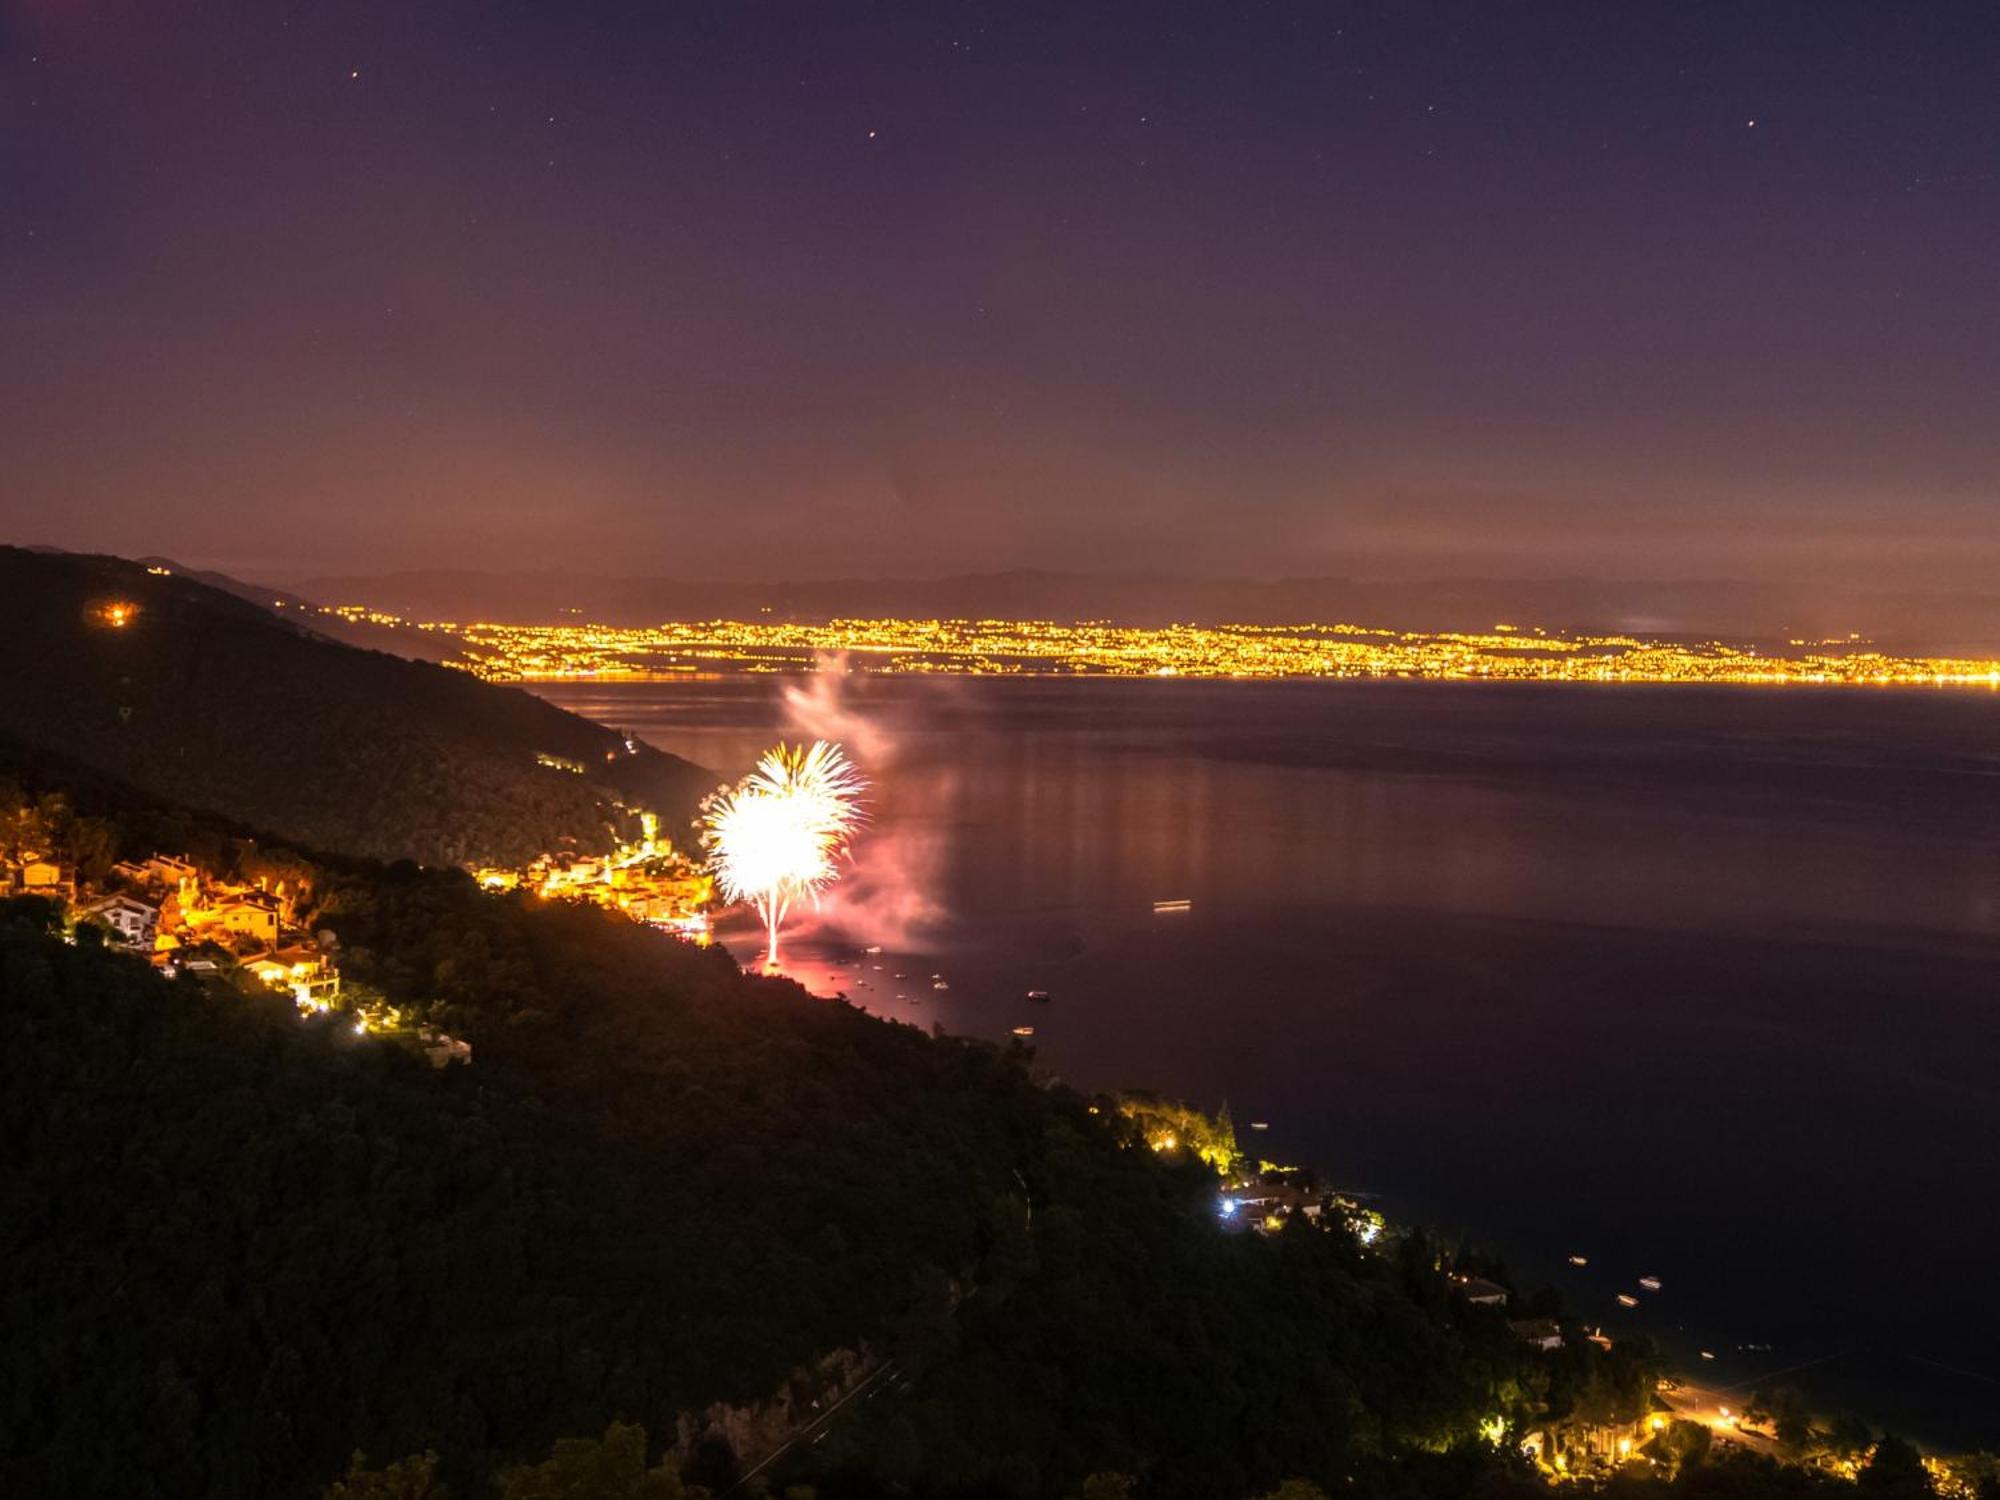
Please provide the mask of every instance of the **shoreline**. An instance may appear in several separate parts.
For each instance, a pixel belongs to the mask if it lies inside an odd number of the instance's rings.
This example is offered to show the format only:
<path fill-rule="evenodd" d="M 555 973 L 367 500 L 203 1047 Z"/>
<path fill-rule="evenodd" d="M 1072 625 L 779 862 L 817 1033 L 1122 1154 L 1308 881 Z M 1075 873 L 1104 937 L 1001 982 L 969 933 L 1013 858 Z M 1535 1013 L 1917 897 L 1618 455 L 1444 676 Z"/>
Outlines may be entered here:
<path fill-rule="evenodd" d="M 747 933 L 715 939 L 747 973 L 768 973 L 797 982 L 815 1000 L 848 1004 L 884 1022 L 905 1024 L 1005 1048 L 1010 1040 L 946 1026 L 929 1007 L 930 964 L 950 971 L 943 954 L 872 950 L 853 939 L 806 935 L 795 939 L 790 961 L 769 972 L 757 960 L 762 946 Z M 1739 1417 L 1753 1392 L 1794 1373 L 1882 1358 L 1920 1359 L 1916 1355 L 1882 1356 L 1848 1349 L 1779 1363 L 1744 1375 L 1744 1348 L 1723 1341 L 1713 1362 L 1688 1353 L 1696 1343 L 1681 1331 L 1666 1336 L 1642 1324 L 1618 1336 L 1643 1336 L 1660 1348 L 1664 1381 L 1659 1393 L 1679 1413 L 1708 1427 L 1715 1438 L 1797 1467 L 1817 1467 L 1803 1458 L 1787 1456 L 1771 1436 L 1717 1419 L 1723 1406 Z M 1859 1416 L 1878 1432 L 1908 1439 L 1927 1457 L 1958 1461 L 1989 1450 L 1978 1445 L 1940 1439 L 1925 1426 L 1884 1419 L 1879 1408 L 1900 1402 L 1819 1402 L 1806 1392 L 1815 1423 L 1828 1424 L 1845 1414 Z M 1566 1325 L 1603 1329 L 1578 1309 L 1584 1300 L 1573 1279 L 1533 1272 L 1525 1279 L 1515 1270 L 1511 1298 L 1525 1297 L 1547 1284 L 1563 1298 Z M 1448 1244 L 1470 1234 L 1475 1245 L 1500 1246 L 1505 1238 L 1429 1221 L 1390 1219 L 1384 1241 L 1415 1230 Z M 1358 1199 L 1375 1208 L 1395 1198 L 1393 1189 L 1352 1190 L 1327 1186 L 1321 1190 L 1333 1200 Z M 1316 1184 L 1334 1180 L 1320 1166 L 1305 1164 L 1280 1169 L 1305 1172 Z M 1522 1265 L 1564 1259 L 1566 1254 L 1542 1247 Z M 1885 1392 L 1908 1387 L 1864 1376 L 1861 1384 Z M 1257 1153 L 1241 1123 L 1236 1138 L 1255 1162 Z M 1104 1091 L 1098 1082 L 1074 1085 L 1093 1095 Z M 1034 1006 L 1021 1012 L 1031 1021 L 1044 1010 Z M 1036 1040 L 1028 1037 L 1011 1043 L 1036 1049 Z M 1226 1189 L 1224 1175 L 1217 1173 L 1218 1196 Z M 1130 1085 L 1113 1090 L 1121 1098 L 1134 1090 Z M 886 985 L 904 980 L 902 995 Z M 1978 1379 L 1977 1372 L 1952 1371 L 1965 1378 Z M 901 1003 L 911 993 L 918 997 L 914 1006 Z M 1673 1296 L 1672 1282 L 1658 1295 Z M 1500 1258 L 1515 1263 L 1502 1248 Z"/>

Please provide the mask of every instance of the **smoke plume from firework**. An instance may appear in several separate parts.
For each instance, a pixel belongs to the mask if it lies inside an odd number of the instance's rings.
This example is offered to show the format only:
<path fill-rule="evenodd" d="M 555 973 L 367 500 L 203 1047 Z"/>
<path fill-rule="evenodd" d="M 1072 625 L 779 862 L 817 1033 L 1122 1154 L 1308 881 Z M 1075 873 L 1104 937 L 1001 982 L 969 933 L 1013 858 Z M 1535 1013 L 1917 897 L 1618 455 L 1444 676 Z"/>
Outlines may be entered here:
<path fill-rule="evenodd" d="M 951 816 L 954 767 L 933 763 L 916 750 L 920 742 L 907 719 L 914 713 L 932 714 L 944 706 L 945 683 L 900 681 L 894 699 L 901 711 L 882 711 L 854 692 L 844 655 L 821 655 L 812 674 L 787 685 L 782 695 L 788 727 L 801 738 L 824 739 L 844 745 L 872 778 L 868 835 L 851 869 L 814 909 L 813 919 L 850 937 L 897 950 L 921 947 L 934 936 L 943 918 L 946 836 Z M 922 709 L 910 700 L 913 690 L 921 693 Z"/>

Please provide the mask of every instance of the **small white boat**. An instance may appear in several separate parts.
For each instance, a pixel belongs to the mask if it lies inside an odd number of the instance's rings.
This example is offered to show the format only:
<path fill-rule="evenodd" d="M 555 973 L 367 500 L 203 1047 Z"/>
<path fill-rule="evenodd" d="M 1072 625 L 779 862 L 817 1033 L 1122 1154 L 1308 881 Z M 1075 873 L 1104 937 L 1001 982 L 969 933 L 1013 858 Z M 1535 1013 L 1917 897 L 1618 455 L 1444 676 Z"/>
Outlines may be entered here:
<path fill-rule="evenodd" d="M 1574 1266 L 1581 1267 L 1587 1266 L 1588 1260 L 1586 1256 L 1574 1254 L 1568 1257 L 1569 1263 Z"/>
<path fill-rule="evenodd" d="M 1262 1121 L 1254 1121 L 1250 1123 L 1250 1130 L 1261 1132 L 1269 1129 L 1268 1122 Z"/>
<path fill-rule="evenodd" d="M 940 979 L 933 982 L 932 987 L 934 991 L 945 991 L 949 989 L 949 984 L 945 981 Z"/>
<path fill-rule="evenodd" d="M 881 945 L 870 945 L 863 950 L 867 955 L 876 955 L 881 953 L 882 949 Z"/>
<path fill-rule="evenodd" d="M 1645 1290 L 1656 1292 L 1661 1290 L 1662 1284 L 1658 1277 L 1650 1276 L 1642 1276 L 1637 1283 Z"/>
<path fill-rule="evenodd" d="M 1179 899 L 1162 900 L 1153 902 L 1153 909 L 1156 914 L 1181 913 L 1191 911 L 1192 899 L 1182 898 Z"/>
<path fill-rule="evenodd" d="M 1032 1002 L 1048 1002 L 1051 998 L 1049 990 L 1044 989 L 1032 989 L 1026 992 L 1026 999 Z"/>
<path fill-rule="evenodd" d="M 1629 1308 L 1638 1307 L 1638 1299 L 1629 1294 L 1619 1293 L 1616 1299 L 1620 1305 Z"/>
<path fill-rule="evenodd" d="M 1012 1029 L 1012 1034 L 1017 1037 L 1025 1038 L 1032 1037 L 1035 1033 L 1035 1028 L 1032 1026 L 1017 1026 Z"/>

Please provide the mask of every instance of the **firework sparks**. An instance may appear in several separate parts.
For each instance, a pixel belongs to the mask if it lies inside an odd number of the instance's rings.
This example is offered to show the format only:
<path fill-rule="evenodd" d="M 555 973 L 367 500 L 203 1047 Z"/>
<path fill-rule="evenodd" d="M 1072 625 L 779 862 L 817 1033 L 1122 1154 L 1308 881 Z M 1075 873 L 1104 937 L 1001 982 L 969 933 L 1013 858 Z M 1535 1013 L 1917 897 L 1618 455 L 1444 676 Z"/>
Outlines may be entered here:
<path fill-rule="evenodd" d="M 703 806 L 703 843 L 709 854 L 709 864 L 725 900 L 750 904 L 763 920 L 767 935 L 766 965 L 776 966 L 780 931 L 794 903 L 814 897 L 838 876 L 838 863 L 863 816 L 860 800 L 867 783 L 837 745 L 821 740 L 808 747 L 780 745 L 765 754 L 751 774 L 735 786 L 713 795 Z"/>

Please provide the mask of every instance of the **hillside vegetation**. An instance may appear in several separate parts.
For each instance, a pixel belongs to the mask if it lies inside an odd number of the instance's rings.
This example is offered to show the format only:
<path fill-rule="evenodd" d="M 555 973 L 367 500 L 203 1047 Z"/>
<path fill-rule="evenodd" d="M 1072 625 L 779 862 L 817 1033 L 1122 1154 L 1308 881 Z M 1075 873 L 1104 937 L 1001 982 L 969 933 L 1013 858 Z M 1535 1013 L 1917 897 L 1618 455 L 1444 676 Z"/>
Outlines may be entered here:
<path fill-rule="evenodd" d="M 573 715 L 519 690 L 495 687 L 442 667 L 340 645 L 222 590 L 117 559 L 0 548 L 0 653 L 6 664 L 0 731 L 71 756 L 166 798 L 272 830 L 306 845 L 389 860 L 514 863 L 569 845 L 601 850 L 632 823 L 621 803 L 654 809 L 677 840 L 717 775 Z"/>
<path fill-rule="evenodd" d="M 34 897 L 0 906 L 0 1244 L 10 1348 L 0 1359 L 0 1490 L 26 1494 L 311 1494 L 341 1472 L 355 1447 L 385 1458 L 436 1450 L 453 1485 L 478 1495 L 496 1469 L 618 1420 L 641 1423 L 697 1473 L 726 1481 L 736 1462 L 729 1421 L 693 1418 L 716 1404 L 807 1409 L 837 1378 L 821 1362 L 846 1350 L 851 1369 L 893 1362 L 909 1384 L 830 1447 L 841 1466 L 949 1492 L 1049 1493 L 1102 1466 L 1142 1469 L 1160 1495 L 1225 1493 L 1358 1457 L 1450 1445 L 1514 1390 L 1512 1349 L 1498 1320 L 1466 1319 L 1428 1262 L 1405 1267 L 1318 1230 L 1271 1242 L 1218 1229 L 1212 1172 L 1157 1159 L 1117 1113 L 1036 1078 L 1027 1053 L 927 1035 L 738 971 L 730 960 L 592 908 L 483 894 L 462 873 L 305 858 L 33 753 L 0 747 L 0 780 L 128 855 L 173 838 L 207 867 L 280 864 L 313 893 L 314 925 L 337 934 L 347 984 L 471 1041 L 474 1062 L 447 1068 L 244 982 L 163 978 L 139 958 L 63 937 Z"/>

